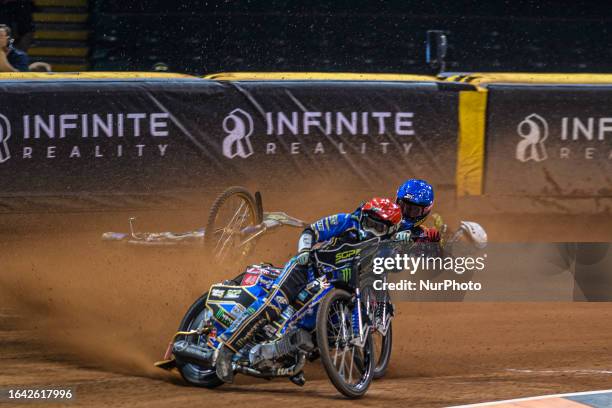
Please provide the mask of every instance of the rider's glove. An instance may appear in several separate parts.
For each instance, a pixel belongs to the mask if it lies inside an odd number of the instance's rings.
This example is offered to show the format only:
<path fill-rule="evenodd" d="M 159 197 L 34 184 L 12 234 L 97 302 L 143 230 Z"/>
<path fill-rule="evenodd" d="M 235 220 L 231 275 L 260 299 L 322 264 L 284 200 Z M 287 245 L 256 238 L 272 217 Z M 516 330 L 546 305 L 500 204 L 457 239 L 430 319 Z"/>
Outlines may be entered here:
<path fill-rule="evenodd" d="M 303 266 L 308 264 L 310 256 L 310 251 L 305 250 L 305 251 L 299 253 L 295 258 L 297 264 Z"/>
<path fill-rule="evenodd" d="M 307 265 L 309 261 L 310 254 L 310 250 L 312 246 L 314 235 L 310 229 L 306 229 L 302 233 L 298 242 L 298 254 L 296 257 L 296 263 L 299 265 Z"/>
<path fill-rule="evenodd" d="M 430 227 L 425 230 L 428 242 L 440 242 L 441 238 L 441 237 L 440 233 L 438 229 L 434 227 Z"/>
<path fill-rule="evenodd" d="M 400 242 L 407 243 L 410 241 L 411 233 L 410 231 L 399 231 L 401 232 L 397 232 L 394 236 L 394 240 Z"/>

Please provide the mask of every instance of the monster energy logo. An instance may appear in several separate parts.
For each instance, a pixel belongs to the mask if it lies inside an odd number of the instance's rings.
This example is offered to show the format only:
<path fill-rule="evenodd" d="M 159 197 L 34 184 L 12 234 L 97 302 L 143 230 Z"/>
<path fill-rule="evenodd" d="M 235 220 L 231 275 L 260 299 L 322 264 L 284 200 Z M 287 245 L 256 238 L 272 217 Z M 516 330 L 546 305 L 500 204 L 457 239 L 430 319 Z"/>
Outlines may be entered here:
<path fill-rule="evenodd" d="M 222 324 L 226 326 L 230 326 L 232 322 L 232 321 L 222 309 L 218 309 L 216 313 L 215 314 L 215 318 Z"/>
<path fill-rule="evenodd" d="M 342 276 L 341 279 L 346 282 L 347 282 L 350 280 L 351 274 L 351 268 L 343 268 L 340 272 Z"/>

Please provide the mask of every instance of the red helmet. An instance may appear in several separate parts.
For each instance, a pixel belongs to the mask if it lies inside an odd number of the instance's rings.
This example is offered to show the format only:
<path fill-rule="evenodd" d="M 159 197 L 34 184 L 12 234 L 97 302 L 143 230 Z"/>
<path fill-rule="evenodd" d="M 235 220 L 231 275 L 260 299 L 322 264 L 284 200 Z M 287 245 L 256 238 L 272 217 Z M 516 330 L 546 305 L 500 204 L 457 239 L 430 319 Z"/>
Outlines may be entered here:
<path fill-rule="evenodd" d="M 362 229 L 378 236 L 387 235 L 396 231 L 402 219 L 402 215 L 400 207 L 387 198 L 374 198 L 362 204 L 361 209 L 360 225 Z"/>

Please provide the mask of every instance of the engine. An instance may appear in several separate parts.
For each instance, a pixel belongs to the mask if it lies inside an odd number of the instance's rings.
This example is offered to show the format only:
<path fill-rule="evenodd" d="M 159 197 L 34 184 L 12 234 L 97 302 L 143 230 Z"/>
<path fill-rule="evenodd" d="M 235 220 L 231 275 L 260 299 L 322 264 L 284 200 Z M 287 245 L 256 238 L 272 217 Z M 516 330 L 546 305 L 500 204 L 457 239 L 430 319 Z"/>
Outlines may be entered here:
<path fill-rule="evenodd" d="M 274 341 L 255 345 L 249 352 L 249 361 L 252 367 L 260 369 L 272 367 L 274 361 L 282 357 L 289 355 L 298 351 L 308 352 L 314 349 L 314 345 L 310 333 L 303 329 L 297 329 L 284 335 L 281 339 Z"/>

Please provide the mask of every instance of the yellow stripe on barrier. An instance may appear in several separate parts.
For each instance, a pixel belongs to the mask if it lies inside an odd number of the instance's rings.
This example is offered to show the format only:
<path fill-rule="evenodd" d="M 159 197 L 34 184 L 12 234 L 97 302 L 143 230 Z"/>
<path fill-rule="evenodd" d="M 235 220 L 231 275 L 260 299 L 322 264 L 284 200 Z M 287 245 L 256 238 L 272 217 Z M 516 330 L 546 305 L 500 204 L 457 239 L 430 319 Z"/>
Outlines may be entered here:
<path fill-rule="evenodd" d="M 455 75 L 443 78 L 445 81 L 455 81 L 469 83 L 481 87 L 486 87 L 487 84 L 535 84 L 552 85 L 556 84 L 563 85 L 598 84 L 607 85 L 612 85 L 612 74 L 575 73 L 464 73 L 460 75 Z"/>
<path fill-rule="evenodd" d="M 231 72 L 227 73 L 218 73 L 206 75 L 205 79 L 224 81 L 264 81 L 268 80 L 281 81 L 321 80 L 348 81 L 404 81 L 427 82 L 435 82 L 439 81 L 433 76 L 400 74 L 379 74 L 357 73 L 332 73 L 310 72 Z"/>
<path fill-rule="evenodd" d="M 456 179 L 457 191 L 457 196 L 476 195 L 481 195 L 483 188 L 484 160 L 485 150 L 485 137 L 487 92 L 461 91 L 459 95 L 459 124 L 458 149 Z"/>
<path fill-rule="evenodd" d="M 9 73 L 0 73 L 0 81 L 7 80 L 44 80 L 67 79 L 190 79 L 198 79 L 196 77 L 185 74 L 150 72 L 84 72 L 62 73 L 48 73 L 26 72 L 11 72 Z"/>

